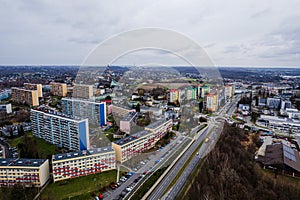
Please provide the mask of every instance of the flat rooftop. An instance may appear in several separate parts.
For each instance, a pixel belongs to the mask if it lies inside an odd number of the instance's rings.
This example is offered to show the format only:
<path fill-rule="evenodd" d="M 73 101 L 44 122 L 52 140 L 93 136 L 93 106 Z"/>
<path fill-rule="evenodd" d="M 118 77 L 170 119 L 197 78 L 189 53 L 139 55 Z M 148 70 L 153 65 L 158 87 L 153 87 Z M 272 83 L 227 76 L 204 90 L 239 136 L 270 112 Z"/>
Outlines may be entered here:
<path fill-rule="evenodd" d="M 130 112 L 126 114 L 121 120 L 122 121 L 131 121 L 137 114 L 137 112 Z"/>
<path fill-rule="evenodd" d="M 45 106 L 40 106 L 36 108 L 32 108 L 32 110 L 34 110 L 42 112 L 46 114 L 48 114 L 64 118 L 71 119 L 76 121 L 80 121 L 85 119 L 83 118 L 81 118 L 77 116 L 68 115 L 57 111 Z"/>
<path fill-rule="evenodd" d="M 144 130 L 133 134 L 129 136 L 113 142 L 114 143 L 118 145 L 123 145 L 135 140 L 144 136 L 150 133 L 150 131 Z"/>
<path fill-rule="evenodd" d="M 165 119 L 161 119 L 159 120 L 154 122 L 147 126 L 146 127 L 146 128 L 153 129 L 157 128 L 158 127 L 167 121 Z"/>
<path fill-rule="evenodd" d="M 66 98 L 62 98 L 62 100 L 69 101 L 82 102 L 94 104 L 104 104 L 104 102 L 97 102 L 91 99 L 76 98 L 64 97 Z"/>
<path fill-rule="evenodd" d="M 72 152 L 61 154 L 57 154 L 53 155 L 53 161 L 63 160 L 70 159 L 78 157 L 86 156 L 91 155 L 103 153 L 109 152 L 113 151 L 113 148 L 110 146 L 106 146 L 108 147 L 95 148 L 87 150 Z"/>
<path fill-rule="evenodd" d="M 48 159 L 27 159 L 19 158 L 15 159 L 9 158 L 0 158 L 0 166 L 17 166 L 34 167 L 38 167 L 42 165 Z"/>

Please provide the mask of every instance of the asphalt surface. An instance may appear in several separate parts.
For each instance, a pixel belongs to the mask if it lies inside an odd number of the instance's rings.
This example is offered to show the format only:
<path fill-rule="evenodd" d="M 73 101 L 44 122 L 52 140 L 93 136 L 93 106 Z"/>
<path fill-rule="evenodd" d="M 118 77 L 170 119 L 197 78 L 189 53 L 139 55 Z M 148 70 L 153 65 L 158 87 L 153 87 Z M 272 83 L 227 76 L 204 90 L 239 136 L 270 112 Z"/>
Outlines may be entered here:
<path fill-rule="evenodd" d="M 202 158 L 213 148 L 219 137 L 221 132 L 222 127 L 216 128 L 215 129 L 215 125 L 217 125 L 216 118 L 223 118 L 229 108 L 229 114 L 233 113 L 236 107 L 236 105 L 239 99 L 237 96 L 232 101 L 227 103 L 217 114 L 219 115 L 213 118 L 209 123 L 207 128 L 195 141 L 179 160 L 170 171 L 162 180 L 152 193 L 147 197 L 148 200 L 167 199 L 175 199 L 178 194 L 186 182 L 189 176 Z M 162 199 L 163 194 L 174 179 L 186 161 L 191 157 L 193 153 L 204 139 L 205 139 L 211 131 L 208 142 L 204 142 L 200 149 L 199 148 L 198 154 L 194 155 L 191 161 L 173 186 Z"/>
<path fill-rule="evenodd" d="M 144 172 L 150 170 L 152 171 L 161 166 L 173 150 L 178 146 L 184 141 L 185 137 L 178 132 L 177 135 L 176 139 L 172 141 L 160 151 L 152 154 L 147 158 L 151 159 L 146 163 L 132 176 L 124 182 L 118 187 L 114 190 L 111 190 L 103 194 L 104 200 L 107 199 L 111 200 L 114 199 L 121 199 L 120 194 L 129 186 L 133 185 L 135 180 L 136 179 L 140 177 Z M 156 163 L 157 160 L 162 160 L 158 163 Z M 140 181 L 144 181 L 143 180 L 145 177 L 140 179 Z"/>

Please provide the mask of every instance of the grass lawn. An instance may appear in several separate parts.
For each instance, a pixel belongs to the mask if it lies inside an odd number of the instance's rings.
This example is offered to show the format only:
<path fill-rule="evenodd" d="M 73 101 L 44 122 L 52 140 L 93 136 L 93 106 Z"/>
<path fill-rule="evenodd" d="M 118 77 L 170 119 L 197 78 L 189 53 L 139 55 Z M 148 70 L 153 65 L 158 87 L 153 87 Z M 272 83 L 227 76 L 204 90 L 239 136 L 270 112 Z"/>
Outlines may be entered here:
<path fill-rule="evenodd" d="M 35 144 L 38 150 L 39 157 L 42 158 L 47 158 L 48 155 L 57 154 L 57 153 L 61 153 L 59 148 L 55 145 L 48 143 L 42 139 L 34 137 L 31 132 L 27 132 L 29 133 L 26 133 L 28 137 L 33 138 Z M 7 140 L 11 148 L 12 147 L 16 147 L 19 145 L 17 144 L 23 143 L 24 139 L 24 136 L 21 136 L 13 139 L 9 139 Z"/>
<path fill-rule="evenodd" d="M 104 172 L 87 176 L 76 178 L 49 184 L 45 190 L 41 194 L 42 199 L 92 199 L 99 194 L 99 190 L 102 191 L 112 182 L 116 182 L 116 176 L 117 170 L 112 170 L 110 171 Z"/>

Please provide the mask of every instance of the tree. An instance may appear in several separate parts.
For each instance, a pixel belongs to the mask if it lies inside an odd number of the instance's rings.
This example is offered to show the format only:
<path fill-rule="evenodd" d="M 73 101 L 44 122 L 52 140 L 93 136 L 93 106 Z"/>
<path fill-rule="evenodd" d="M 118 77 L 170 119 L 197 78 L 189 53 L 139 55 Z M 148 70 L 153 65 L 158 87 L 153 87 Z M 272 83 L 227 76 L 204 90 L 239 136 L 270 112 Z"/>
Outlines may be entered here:
<path fill-rule="evenodd" d="M 140 112 L 140 104 L 138 103 L 135 107 L 136 112 Z"/>

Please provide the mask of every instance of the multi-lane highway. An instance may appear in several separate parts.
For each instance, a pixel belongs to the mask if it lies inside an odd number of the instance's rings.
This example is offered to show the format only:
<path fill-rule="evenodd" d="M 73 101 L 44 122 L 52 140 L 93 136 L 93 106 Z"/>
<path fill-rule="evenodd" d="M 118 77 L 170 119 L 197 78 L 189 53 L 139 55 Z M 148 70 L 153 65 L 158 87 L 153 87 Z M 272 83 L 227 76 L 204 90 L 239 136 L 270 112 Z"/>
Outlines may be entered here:
<path fill-rule="evenodd" d="M 202 158 L 213 148 L 219 137 L 223 124 L 218 122 L 217 123 L 215 118 L 222 119 L 228 110 L 229 110 L 228 114 L 232 114 L 235 108 L 239 98 L 234 98 L 232 102 L 228 102 L 217 114 L 219 115 L 217 117 L 213 117 L 208 124 L 208 126 L 204 132 L 198 137 L 190 147 L 182 156 L 166 176 L 162 180 L 156 187 L 153 191 L 149 196 L 144 196 L 145 199 L 153 200 L 162 199 L 174 199 L 178 194 L 186 182 L 189 176 Z M 164 195 L 167 189 L 174 179 L 179 172 L 181 168 L 192 155 L 194 156 L 176 182 L 168 192 Z M 209 138 L 208 142 L 204 142 L 197 154 L 193 155 L 193 152 L 198 148 L 200 144 L 206 137 L 210 137 Z"/>

